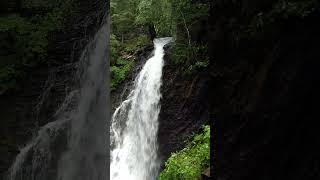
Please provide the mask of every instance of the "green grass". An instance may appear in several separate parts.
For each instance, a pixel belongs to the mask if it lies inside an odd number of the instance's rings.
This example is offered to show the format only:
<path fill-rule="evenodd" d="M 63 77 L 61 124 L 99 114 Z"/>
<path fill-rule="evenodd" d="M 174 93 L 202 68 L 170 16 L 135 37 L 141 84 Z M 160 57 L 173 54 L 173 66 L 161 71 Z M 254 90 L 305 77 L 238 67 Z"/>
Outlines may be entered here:
<path fill-rule="evenodd" d="M 193 139 L 185 148 L 178 152 L 172 153 L 170 157 L 165 164 L 165 168 L 160 174 L 158 180 L 192 180 L 199 179 L 201 174 L 210 164 L 210 128 L 208 125 L 203 127 L 203 132 L 193 137 Z"/>

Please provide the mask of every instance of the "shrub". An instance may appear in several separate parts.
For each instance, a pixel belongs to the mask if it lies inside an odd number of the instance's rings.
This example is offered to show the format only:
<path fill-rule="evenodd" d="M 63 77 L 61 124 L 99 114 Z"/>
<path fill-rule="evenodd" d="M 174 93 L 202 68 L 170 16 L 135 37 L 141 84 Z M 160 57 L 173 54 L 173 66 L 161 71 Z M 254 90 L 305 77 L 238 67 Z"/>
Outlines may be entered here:
<path fill-rule="evenodd" d="M 113 34 L 111 34 L 110 37 L 110 46 L 111 58 L 110 62 L 111 66 L 115 64 L 117 60 L 120 55 L 121 44 L 120 43 L 117 39 L 117 37 Z"/>
<path fill-rule="evenodd" d="M 172 153 L 170 157 L 165 164 L 165 169 L 160 173 L 159 180 L 194 180 L 200 177 L 202 171 L 210 165 L 210 127 L 207 125 L 203 127 L 203 132 L 195 136 L 191 142 L 185 148 L 178 152 Z"/>
<path fill-rule="evenodd" d="M 113 34 L 112 33 L 110 37 L 111 57 L 111 64 L 110 62 L 111 68 L 111 90 L 114 90 L 127 76 L 131 70 L 133 65 L 133 59 L 124 59 L 123 57 L 129 58 L 138 50 L 143 47 L 149 42 L 147 36 L 145 35 L 139 35 L 122 43 L 118 40 L 117 36 Z"/>
<path fill-rule="evenodd" d="M 139 35 L 135 37 L 126 41 L 124 47 L 124 51 L 127 53 L 131 54 L 138 50 L 147 45 L 149 41 L 146 35 Z"/>
<path fill-rule="evenodd" d="M 111 90 L 114 90 L 126 77 L 131 70 L 132 68 L 133 62 L 129 60 L 126 60 L 119 58 L 117 61 L 116 65 L 112 66 L 111 67 Z"/>
<path fill-rule="evenodd" d="M 189 44 L 185 42 L 186 43 L 176 43 L 173 47 L 173 52 L 172 56 L 174 63 L 178 64 L 181 68 L 185 74 L 191 74 L 198 71 L 199 70 L 208 66 L 210 62 L 209 63 L 209 58 L 207 54 L 207 45 L 201 45 L 194 43 L 193 42 L 190 46 Z"/>

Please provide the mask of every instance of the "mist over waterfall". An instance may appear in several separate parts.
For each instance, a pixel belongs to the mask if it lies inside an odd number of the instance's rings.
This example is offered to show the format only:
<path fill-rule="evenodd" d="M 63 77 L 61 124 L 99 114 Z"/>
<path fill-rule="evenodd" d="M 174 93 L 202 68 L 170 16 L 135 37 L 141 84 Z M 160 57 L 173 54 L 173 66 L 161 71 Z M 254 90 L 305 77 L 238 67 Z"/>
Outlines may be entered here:
<path fill-rule="evenodd" d="M 111 144 L 112 148 L 111 153 L 110 176 L 111 180 L 154 180 L 158 174 L 160 163 L 157 156 L 157 151 L 158 147 L 157 143 L 158 121 L 158 117 L 160 110 L 160 106 L 159 102 L 161 97 L 160 89 L 162 82 L 161 80 L 162 74 L 164 51 L 163 47 L 173 39 L 169 37 L 167 38 L 154 39 L 154 55 L 149 59 L 147 61 L 135 80 L 133 89 L 128 96 L 115 111 L 112 117 L 111 134 Z"/>
<path fill-rule="evenodd" d="M 109 91 L 108 87 L 109 81 L 108 51 L 109 31 L 109 24 L 105 23 L 84 50 L 78 63 L 76 64 L 77 72 L 74 78 L 76 82 L 79 82 L 79 86 L 69 93 L 65 99 L 64 103 L 59 107 L 55 115 L 56 120 L 42 127 L 35 138 L 21 150 L 10 169 L 8 176 L 8 180 L 90 180 L 105 180 L 109 175 L 108 167 L 109 157 L 106 148 L 110 144 L 108 133 L 105 128 L 109 127 L 110 108 L 109 99 Z"/>

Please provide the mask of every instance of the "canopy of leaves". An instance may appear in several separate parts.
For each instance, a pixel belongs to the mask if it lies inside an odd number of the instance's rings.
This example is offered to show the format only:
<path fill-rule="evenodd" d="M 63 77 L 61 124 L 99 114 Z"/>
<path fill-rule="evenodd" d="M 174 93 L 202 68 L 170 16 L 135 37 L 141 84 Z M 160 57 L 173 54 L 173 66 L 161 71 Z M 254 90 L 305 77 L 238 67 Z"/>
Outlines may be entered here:
<path fill-rule="evenodd" d="M 197 22 L 203 17 L 208 16 L 208 4 L 199 2 L 195 3 L 189 0 L 112 0 L 111 3 L 112 22 L 111 31 L 112 29 L 111 42 L 112 60 L 111 64 L 114 65 L 118 58 L 122 56 L 127 56 L 128 54 L 132 54 L 140 48 L 148 43 L 147 39 L 143 39 L 148 36 L 150 26 L 154 27 L 158 37 L 170 36 L 174 37 L 176 41 L 173 53 L 173 61 L 181 66 L 184 72 L 193 72 L 199 68 L 206 67 L 209 63 L 206 53 L 206 45 L 193 42 L 190 31 Z"/>

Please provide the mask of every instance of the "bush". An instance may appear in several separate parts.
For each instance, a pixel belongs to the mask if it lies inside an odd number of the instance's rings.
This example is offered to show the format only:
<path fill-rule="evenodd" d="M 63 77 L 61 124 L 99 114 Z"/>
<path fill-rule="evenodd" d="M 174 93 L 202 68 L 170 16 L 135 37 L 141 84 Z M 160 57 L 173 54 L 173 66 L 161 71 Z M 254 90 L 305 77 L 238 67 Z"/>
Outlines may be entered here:
<path fill-rule="evenodd" d="M 110 47 L 111 57 L 110 62 L 111 66 L 115 64 L 117 60 L 120 55 L 121 45 L 119 41 L 118 41 L 116 36 L 114 34 L 110 34 Z"/>
<path fill-rule="evenodd" d="M 126 42 L 122 43 L 119 41 L 117 36 L 113 34 L 110 35 L 111 59 L 111 63 L 110 61 L 111 69 L 111 90 L 114 90 L 127 76 L 131 70 L 133 66 L 133 62 L 132 56 L 135 52 L 143 47 L 149 42 L 147 36 L 142 34 L 125 41 Z"/>
<path fill-rule="evenodd" d="M 165 169 L 160 173 L 159 180 L 194 180 L 199 178 L 202 172 L 205 168 L 209 167 L 210 163 L 210 127 L 207 125 L 202 128 L 204 129 L 202 133 L 195 136 L 191 142 L 182 150 L 178 152 L 172 154 L 165 164 Z"/>
<path fill-rule="evenodd" d="M 125 53 L 131 54 L 138 50 L 147 45 L 149 41 L 146 35 L 139 35 L 135 37 L 126 41 L 124 45 L 124 49 Z"/>
<path fill-rule="evenodd" d="M 194 43 L 190 44 L 192 45 L 187 45 L 189 44 L 185 42 L 183 43 L 176 43 L 173 47 L 173 52 L 172 57 L 175 64 L 179 65 L 185 74 L 191 74 L 200 70 L 208 66 L 210 62 L 209 63 L 209 58 L 207 54 L 207 46 L 205 45 L 201 45 Z"/>
<path fill-rule="evenodd" d="M 114 66 L 111 66 L 111 90 L 114 90 L 126 77 L 131 70 L 132 69 L 133 61 L 127 60 L 126 60 L 119 58 Z"/>
<path fill-rule="evenodd" d="M 12 90 L 16 90 L 18 89 L 18 85 L 16 79 L 19 79 L 23 77 L 25 72 L 17 70 L 9 66 L 7 66 L 3 68 L 0 68 L 0 94 L 10 89 Z"/>

